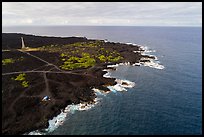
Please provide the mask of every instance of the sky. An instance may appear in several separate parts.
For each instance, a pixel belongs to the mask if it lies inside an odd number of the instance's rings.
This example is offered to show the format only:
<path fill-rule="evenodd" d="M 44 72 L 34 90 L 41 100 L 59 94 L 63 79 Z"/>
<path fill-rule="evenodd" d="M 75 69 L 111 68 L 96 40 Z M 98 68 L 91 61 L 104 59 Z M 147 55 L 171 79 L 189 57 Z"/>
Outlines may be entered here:
<path fill-rule="evenodd" d="M 38 26 L 69 25 L 108 26 L 202 26 L 202 2 L 2 2 L 2 26 Z"/>

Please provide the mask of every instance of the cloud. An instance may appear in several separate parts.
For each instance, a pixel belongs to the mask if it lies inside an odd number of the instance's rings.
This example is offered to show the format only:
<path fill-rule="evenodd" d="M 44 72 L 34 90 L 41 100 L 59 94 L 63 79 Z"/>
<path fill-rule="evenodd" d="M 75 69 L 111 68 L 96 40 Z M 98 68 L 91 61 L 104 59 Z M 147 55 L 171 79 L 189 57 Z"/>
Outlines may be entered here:
<path fill-rule="evenodd" d="M 168 2 L 160 2 L 156 3 L 148 2 L 11 2 L 13 3 L 6 2 L 2 2 L 2 22 L 3 26 L 24 25 L 127 25 L 131 25 L 135 26 L 139 25 L 156 26 L 164 26 L 162 25 L 170 26 L 174 26 L 178 25 L 183 26 L 202 26 L 202 2 Z"/>

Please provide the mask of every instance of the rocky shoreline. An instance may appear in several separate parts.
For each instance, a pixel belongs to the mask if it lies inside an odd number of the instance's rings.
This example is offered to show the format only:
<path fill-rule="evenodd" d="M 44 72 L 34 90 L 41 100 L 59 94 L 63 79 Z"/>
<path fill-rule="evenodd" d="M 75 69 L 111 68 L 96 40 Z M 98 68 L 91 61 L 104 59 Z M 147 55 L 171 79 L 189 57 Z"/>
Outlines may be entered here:
<path fill-rule="evenodd" d="M 36 130 L 48 128 L 49 124 L 49 120 L 61 113 L 61 109 L 66 109 L 67 105 L 84 103 L 95 104 L 96 95 L 94 89 L 96 89 L 107 92 L 111 91 L 109 87 L 117 84 L 116 79 L 114 78 L 102 77 L 108 72 L 102 71 L 105 69 L 111 69 L 106 66 L 122 63 L 136 64 L 142 62 L 152 62 L 150 61 L 156 57 L 141 54 L 142 50 L 139 46 L 130 44 L 107 42 L 103 40 L 90 40 L 86 38 L 78 37 L 68 37 L 64 38 L 58 37 L 51 37 L 17 34 L 2 33 L 2 63 L 7 61 L 7 65 L 2 65 L 2 134 L 22 134 Z M 29 48 L 21 50 L 21 37 L 24 37 L 25 45 L 29 47 Z M 20 77 L 22 73 L 24 77 Z"/>

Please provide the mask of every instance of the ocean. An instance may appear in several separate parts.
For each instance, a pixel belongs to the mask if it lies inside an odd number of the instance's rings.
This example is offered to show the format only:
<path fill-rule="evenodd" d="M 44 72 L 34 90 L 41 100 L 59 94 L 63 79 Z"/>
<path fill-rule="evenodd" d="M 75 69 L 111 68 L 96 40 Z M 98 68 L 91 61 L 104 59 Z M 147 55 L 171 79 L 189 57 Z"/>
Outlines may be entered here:
<path fill-rule="evenodd" d="M 158 69 L 145 66 L 134 66 L 126 65 L 118 66 L 116 71 L 111 71 L 111 76 L 119 79 L 123 79 L 131 81 L 135 83 L 134 87 L 129 89 L 125 92 L 111 92 L 106 95 L 98 95 L 100 102 L 90 109 L 83 111 L 74 111 L 67 115 L 66 119 L 62 125 L 57 128 L 52 132 L 45 134 L 57 135 L 115 135 L 181 135 L 194 134 L 198 135 L 202 134 L 202 27 L 156 27 L 112 26 L 51 26 L 47 27 L 43 26 L 39 27 L 25 27 L 2 27 L 2 32 L 14 32 L 39 35 L 52 36 L 82 36 L 91 39 L 105 39 L 109 41 L 127 43 L 135 43 L 144 46 L 153 51 L 151 54 L 156 56 L 160 64 L 164 65 L 164 69 Z"/>

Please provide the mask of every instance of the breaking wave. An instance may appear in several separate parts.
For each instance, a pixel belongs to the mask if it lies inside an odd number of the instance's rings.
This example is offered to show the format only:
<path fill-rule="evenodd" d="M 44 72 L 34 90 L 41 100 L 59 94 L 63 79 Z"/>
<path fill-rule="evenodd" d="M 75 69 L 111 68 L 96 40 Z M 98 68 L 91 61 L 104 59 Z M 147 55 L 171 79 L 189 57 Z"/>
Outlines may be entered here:
<path fill-rule="evenodd" d="M 127 91 L 126 87 L 127 88 L 133 88 L 135 85 L 135 83 L 128 80 L 117 79 L 115 80 L 117 84 L 116 84 L 112 86 L 107 86 L 107 87 L 110 91 L 115 93 L 119 91 Z M 110 71 L 112 70 L 110 69 L 106 69 L 102 70 L 108 72 L 102 76 L 104 77 L 109 78 L 115 78 L 113 77 L 112 77 Z M 109 65 L 106 67 L 117 67 L 119 64 L 115 65 Z"/>
<path fill-rule="evenodd" d="M 46 129 L 33 131 L 27 134 L 24 135 L 46 135 L 48 133 L 52 132 L 65 122 L 66 118 L 69 114 L 74 114 L 76 110 L 77 111 L 83 111 L 88 110 L 95 106 L 95 105 L 99 103 L 100 98 L 98 98 L 96 97 L 93 102 L 94 103 L 90 103 L 84 102 L 85 103 L 74 104 L 68 105 L 65 109 L 61 110 L 61 113 L 52 119 L 48 121 L 49 123 L 49 127 L 47 128 Z"/>
<path fill-rule="evenodd" d="M 147 55 L 151 57 L 154 57 L 154 59 L 149 58 L 149 62 L 140 62 L 141 65 L 146 66 L 157 69 L 164 69 L 165 67 L 161 64 L 160 63 L 158 60 L 158 58 L 154 55 L 152 55 L 149 53 L 156 52 L 155 50 L 151 50 L 146 46 L 141 46 L 140 49 L 144 50 L 141 54 L 143 55 Z"/>

